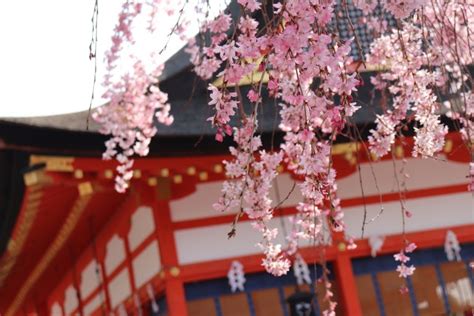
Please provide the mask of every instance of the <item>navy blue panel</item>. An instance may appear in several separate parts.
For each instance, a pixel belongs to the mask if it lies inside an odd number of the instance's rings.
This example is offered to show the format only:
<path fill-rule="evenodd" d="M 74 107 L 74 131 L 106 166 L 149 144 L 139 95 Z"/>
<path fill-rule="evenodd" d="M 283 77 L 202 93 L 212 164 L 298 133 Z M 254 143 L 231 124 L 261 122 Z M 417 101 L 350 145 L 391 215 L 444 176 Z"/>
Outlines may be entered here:
<path fill-rule="evenodd" d="M 148 307 L 151 316 L 159 316 L 164 315 L 167 313 L 167 309 L 166 300 L 164 296 L 162 297 L 157 299 L 156 301 L 158 305 L 159 309 L 160 310 L 156 313 L 155 314 L 152 309 L 151 302 Z"/>
<path fill-rule="evenodd" d="M 419 316 L 419 314 L 416 296 L 413 285 L 412 280 L 409 276 L 406 280 L 407 286 L 407 287 L 409 290 L 409 296 L 411 304 L 413 314 L 416 316 Z"/>
<path fill-rule="evenodd" d="M 222 316 L 222 310 L 219 298 L 217 297 L 216 297 L 213 299 L 214 301 L 216 311 L 216 315 L 218 316 Z"/>
<path fill-rule="evenodd" d="M 256 316 L 255 309 L 252 296 L 250 292 L 246 292 L 246 296 L 248 305 L 249 306 L 250 314 L 252 316 Z"/>
<path fill-rule="evenodd" d="M 188 283 L 185 285 L 186 299 L 191 300 L 210 297 L 216 297 L 227 294 L 232 294 L 227 278 L 222 278 L 201 282 Z M 285 275 L 280 277 L 276 277 L 264 272 L 262 273 L 246 274 L 245 291 L 250 292 L 256 290 L 271 288 L 283 287 L 291 285 L 296 285 L 296 277 L 295 279 L 292 269 Z M 315 268 L 313 265 L 309 267 L 312 280 L 315 280 L 315 274 L 319 277 L 322 275 L 322 269 L 319 265 Z M 332 265 L 328 262 L 328 269 L 330 272 L 329 278 L 333 280 L 334 276 Z"/>
<path fill-rule="evenodd" d="M 374 287 L 376 298 L 376 300 L 379 310 L 381 316 L 385 316 L 386 315 L 383 302 L 380 286 L 376 277 L 376 274 L 372 272 L 371 275 L 371 279 Z"/>
<path fill-rule="evenodd" d="M 440 265 L 437 263 L 435 266 L 436 273 L 439 284 L 440 285 L 442 290 L 443 302 L 446 314 L 449 315 L 451 312 L 449 304 L 445 281 L 443 277 L 443 275 L 440 268 Z"/>

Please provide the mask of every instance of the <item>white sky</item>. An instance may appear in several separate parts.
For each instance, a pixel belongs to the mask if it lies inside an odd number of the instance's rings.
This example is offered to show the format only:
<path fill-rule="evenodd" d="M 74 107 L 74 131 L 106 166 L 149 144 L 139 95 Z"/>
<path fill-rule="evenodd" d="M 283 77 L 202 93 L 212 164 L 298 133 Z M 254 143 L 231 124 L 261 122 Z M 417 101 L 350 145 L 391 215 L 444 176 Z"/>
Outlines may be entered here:
<path fill-rule="evenodd" d="M 88 110 L 93 80 L 93 61 L 89 60 L 89 45 L 91 37 L 91 22 L 94 0 L 73 1 L 69 0 L 23 0 L 21 1 L 1 1 L 0 10 L 0 117 L 19 117 L 53 115 Z M 97 81 L 95 106 L 102 104 L 106 101 L 99 98 L 104 90 L 102 86 L 103 63 L 104 53 L 110 45 L 110 40 L 123 0 L 101 0 L 99 4 L 99 35 L 98 56 L 99 68 Z M 151 49 L 158 51 L 164 43 L 171 27 L 177 17 L 170 18 L 163 14 L 159 19 L 157 38 L 151 40 L 144 34 L 139 35 L 139 54 Z M 177 51 L 185 44 L 174 36 L 161 58 L 166 59 Z M 219 8 L 223 8 L 222 0 L 214 0 Z M 189 29 L 193 32 L 197 32 L 197 23 Z M 195 18 L 190 20 L 196 22 Z"/>

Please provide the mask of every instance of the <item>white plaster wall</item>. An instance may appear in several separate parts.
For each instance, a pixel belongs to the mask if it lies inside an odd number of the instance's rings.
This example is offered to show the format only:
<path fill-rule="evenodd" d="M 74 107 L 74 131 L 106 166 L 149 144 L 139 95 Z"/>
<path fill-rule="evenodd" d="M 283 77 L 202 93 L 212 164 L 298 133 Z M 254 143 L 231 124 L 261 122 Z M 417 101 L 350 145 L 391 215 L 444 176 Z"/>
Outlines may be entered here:
<path fill-rule="evenodd" d="M 442 156 L 438 160 L 433 159 L 409 158 L 405 166 L 405 172 L 410 176 L 406 182 L 408 190 L 416 190 L 426 188 L 432 188 L 467 183 L 468 168 L 468 164 L 448 161 Z M 378 195 L 376 184 L 377 183 L 381 193 L 387 193 L 398 192 L 398 188 L 394 173 L 396 173 L 401 181 L 400 171 L 403 166 L 402 160 L 395 160 L 395 167 L 392 160 L 368 163 L 361 164 L 361 176 L 365 195 Z M 347 177 L 338 180 L 338 195 L 342 198 L 352 198 L 361 196 L 361 191 L 359 173 L 355 172 Z M 376 175 L 375 180 L 372 172 Z"/>
<path fill-rule="evenodd" d="M 212 226 L 181 230 L 175 232 L 175 237 L 177 248 L 179 264 L 186 264 L 212 260 L 224 259 L 231 257 L 260 254 L 261 250 L 257 245 L 261 240 L 261 233 L 252 228 L 249 221 L 245 221 L 237 224 L 235 237 L 228 239 L 227 234 L 230 230 L 230 224 Z M 269 226 L 278 228 L 280 233 L 277 237 L 276 242 L 284 245 L 284 239 L 282 225 L 280 218 L 273 218 Z M 288 216 L 282 218 L 288 231 L 292 228 Z M 308 246 L 312 242 L 301 243 L 301 246 Z M 325 238 L 329 240 L 329 233 Z"/>
<path fill-rule="evenodd" d="M 217 200 L 219 198 L 222 187 L 222 182 L 211 182 L 199 184 L 196 187 L 196 191 L 190 195 L 170 202 L 171 217 L 172 221 L 182 221 L 203 218 L 229 215 L 237 213 L 237 210 L 230 211 L 225 213 L 215 211 L 212 206 Z M 289 174 L 283 174 L 278 176 L 276 180 L 280 195 L 280 199 L 284 199 L 288 194 L 291 191 L 294 181 Z M 295 188 L 290 196 L 281 206 L 285 207 L 295 205 L 301 198 L 298 188 Z M 271 192 L 270 198 L 274 201 L 274 205 L 278 202 L 276 191 L 276 185 Z"/>
<path fill-rule="evenodd" d="M 128 271 L 125 267 L 121 272 L 116 275 L 114 279 L 112 279 L 108 285 L 110 298 L 111 306 L 114 309 L 123 301 L 131 295 L 131 287 L 129 279 L 129 275 Z"/>
<path fill-rule="evenodd" d="M 104 261 L 105 270 L 107 275 L 110 275 L 114 270 L 116 268 L 125 260 L 126 256 L 126 252 L 125 247 L 124 240 L 116 234 L 111 237 L 106 246 L 106 253 Z"/>
<path fill-rule="evenodd" d="M 406 208 L 413 214 L 411 218 L 406 218 L 406 232 L 413 232 L 446 227 L 470 224 L 474 224 L 474 199 L 470 193 L 460 193 L 433 197 L 406 200 Z M 382 204 L 385 211 L 372 223 L 365 226 L 365 237 L 376 235 L 390 235 L 402 233 L 402 221 L 399 201 L 395 201 Z M 345 208 L 345 221 L 347 225 L 347 233 L 355 237 L 360 238 L 362 229 L 362 225 L 364 210 L 363 206 Z M 381 206 L 378 204 L 367 205 L 367 219 L 373 218 L 380 212 Z"/>
<path fill-rule="evenodd" d="M 100 274 L 100 269 L 99 272 L 99 279 L 96 272 L 96 268 L 100 268 L 97 265 L 97 261 L 94 259 L 89 262 L 83 270 L 81 274 L 81 280 L 80 287 L 81 297 L 84 298 L 88 297 L 101 283 Z"/>
<path fill-rule="evenodd" d="M 155 228 L 155 224 L 152 209 L 149 207 L 141 206 L 132 214 L 131 219 L 131 227 L 128 236 L 129 245 L 131 251 L 135 250 L 146 238 L 154 232 Z"/>
<path fill-rule="evenodd" d="M 145 284 L 161 271 L 161 267 L 158 242 L 155 240 L 148 245 L 142 252 L 135 257 L 132 263 L 134 279 L 136 285 L 138 289 Z"/>
<path fill-rule="evenodd" d="M 57 302 L 56 302 L 52 305 L 51 310 L 51 316 L 62 316 L 62 310 L 61 305 Z"/>
<path fill-rule="evenodd" d="M 101 308 L 101 305 L 105 303 L 104 301 L 105 297 L 103 292 L 101 290 L 101 292 L 94 296 L 90 302 L 84 306 L 83 311 L 85 316 L 91 315 L 92 314 L 100 308 Z"/>
<path fill-rule="evenodd" d="M 433 159 L 409 158 L 405 167 L 406 172 L 410 177 L 407 182 L 407 190 L 413 190 L 446 186 L 467 183 L 468 164 L 448 161 L 441 155 L 438 160 Z M 181 221 L 235 214 L 237 210 L 223 213 L 215 211 L 212 206 L 219 197 L 222 186 L 222 182 L 198 183 L 195 193 L 177 200 L 171 201 L 170 206 L 172 221 Z M 399 192 L 394 175 L 394 164 L 392 160 L 377 162 L 361 164 L 361 175 L 365 196 L 383 193 Z M 352 198 L 361 196 L 361 190 L 358 171 L 346 177 L 338 180 L 338 196 L 343 199 Z M 289 174 L 282 174 L 276 178 L 280 199 L 284 199 L 291 190 L 294 181 Z M 297 186 L 290 196 L 282 206 L 286 207 L 296 205 L 301 199 L 301 195 Z M 398 175 L 402 166 L 402 160 L 395 160 L 395 171 Z M 275 184 L 270 197 L 276 203 L 278 202 Z M 377 176 L 375 180 L 372 172 Z M 378 185 L 380 191 L 376 190 Z"/>
<path fill-rule="evenodd" d="M 79 304 L 76 290 L 73 285 L 70 285 L 66 288 L 64 298 L 65 296 L 63 307 L 64 305 L 64 310 L 66 315 L 70 315 L 78 306 L 78 304 Z"/>

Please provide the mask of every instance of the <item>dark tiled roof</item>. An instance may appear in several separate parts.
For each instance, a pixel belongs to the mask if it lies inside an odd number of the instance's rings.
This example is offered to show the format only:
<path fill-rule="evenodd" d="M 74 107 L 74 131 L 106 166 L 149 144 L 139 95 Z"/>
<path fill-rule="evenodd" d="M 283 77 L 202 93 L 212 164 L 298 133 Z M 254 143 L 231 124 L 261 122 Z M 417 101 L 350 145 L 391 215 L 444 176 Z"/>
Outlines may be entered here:
<path fill-rule="evenodd" d="M 351 56 L 356 60 L 360 60 L 360 56 L 364 57 L 369 51 L 370 45 L 374 39 L 373 34 L 369 28 L 361 10 L 355 7 L 351 0 L 344 1 L 338 0 L 335 9 L 338 13 L 330 23 L 330 28 L 339 33 L 339 37 L 342 41 L 346 41 L 354 37 L 354 30 L 362 50 L 360 53 L 355 40 L 352 44 Z M 383 11 L 380 5 L 377 5 L 372 14 L 372 16 L 378 17 L 383 16 L 389 27 L 394 27 L 396 23 L 395 19 L 390 15 Z M 352 28 L 348 18 L 349 17 L 352 24 Z M 347 4 L 345 9 L 343 4 Z"/>

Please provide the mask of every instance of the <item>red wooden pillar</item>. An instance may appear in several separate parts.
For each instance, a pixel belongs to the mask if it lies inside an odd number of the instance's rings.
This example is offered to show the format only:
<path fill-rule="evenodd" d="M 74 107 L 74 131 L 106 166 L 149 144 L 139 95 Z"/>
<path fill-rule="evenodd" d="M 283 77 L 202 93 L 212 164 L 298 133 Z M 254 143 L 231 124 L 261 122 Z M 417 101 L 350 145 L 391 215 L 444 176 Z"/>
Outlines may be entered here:
<path fill-rule="evenodd" d="M 141 188 L 148 197 L 153 196 L 152 204 L 155 221 L 156 231 L 158 237 L 162 267 L 165 277 L 165 292 L 168 311 L 168 315 L 173 316 L 188 316 L 185 294 L 184 283 L 180 277 L 180 270 L 175 242 L 169 205 L 170 191 L 170 186 L 169 179 L 160 179 L 156 186 L 148 187 L 149 191 L 143 187 Z"/>
<path fill-rule="evenodd" d="M 349 255 L 346 250 L 342 250 L 336 257 L 335 264 L 335 269 L 336 279 L 339 287 L 340 295 L 340 299 L 345 315 L 356 316 L 361 316 L 363 315 L 360 303 L 358 296 L 358 292 L 354 275 L 353 273 L 351 260 Z"/>

